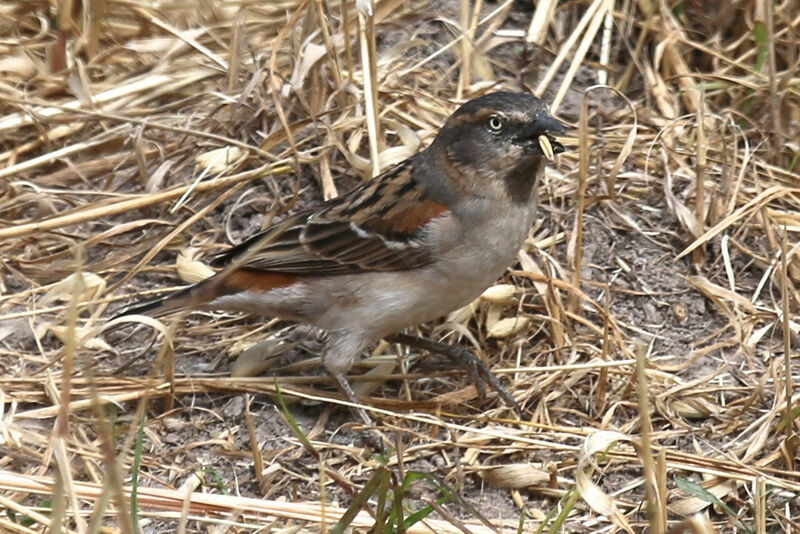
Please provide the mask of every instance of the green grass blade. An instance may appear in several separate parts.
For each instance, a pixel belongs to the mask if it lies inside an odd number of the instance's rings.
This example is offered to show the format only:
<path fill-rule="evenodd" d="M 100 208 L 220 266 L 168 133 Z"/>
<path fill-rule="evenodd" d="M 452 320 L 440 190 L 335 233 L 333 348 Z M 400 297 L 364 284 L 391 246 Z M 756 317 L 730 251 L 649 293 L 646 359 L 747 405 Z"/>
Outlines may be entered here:
<path fill-rule="evenodd" d="M 138 488 L 139 474 L 141 466 L 144 436 L 145 414 L 143 410 L 139 423 L 134 450 L 133 463 L 131 469 L 131 483 L 130 502 L 131 518 L 133 525 L 134 532 L 141 533 L 141 527 L 139 521 L 138 496 Z"/>

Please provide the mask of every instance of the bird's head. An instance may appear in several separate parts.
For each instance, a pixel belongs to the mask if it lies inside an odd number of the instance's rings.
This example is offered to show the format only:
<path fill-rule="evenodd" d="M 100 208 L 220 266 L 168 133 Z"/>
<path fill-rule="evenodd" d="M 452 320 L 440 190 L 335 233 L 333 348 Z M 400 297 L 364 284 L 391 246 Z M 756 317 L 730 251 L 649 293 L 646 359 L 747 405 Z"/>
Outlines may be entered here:
<path fill-rule="evenodd" d="M 518 202 L 527 202 L 531 196 L 539 170 L 556 155 L 565 151 L 565 147 L 554 138 L 553 134 L 564 134 L 565 130 L 561 123 L 551 116 L 543 102 L 532 95 L 508 92 L 495 92 L 467 101 L 451 115 L 440 131 L 432 146 L 444 153 L 446 160 L 460 176 L 464 181 L 461 185 L 476 194 L 485 193 L 492 196 L 504 195 Z"/>

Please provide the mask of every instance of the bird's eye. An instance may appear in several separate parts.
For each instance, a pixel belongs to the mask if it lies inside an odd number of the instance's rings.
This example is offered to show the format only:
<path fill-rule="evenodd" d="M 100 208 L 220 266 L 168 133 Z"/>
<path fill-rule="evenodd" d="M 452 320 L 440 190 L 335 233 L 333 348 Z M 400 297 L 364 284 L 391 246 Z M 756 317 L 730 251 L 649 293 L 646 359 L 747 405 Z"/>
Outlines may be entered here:
<path fill-rule="evenodd" d="M 488 126 L 490 130 L 494 132 L 498 132 L 502 129 L 503 125 L 502 119 L 496 115 L 492 115 L 488 120 Z"/>

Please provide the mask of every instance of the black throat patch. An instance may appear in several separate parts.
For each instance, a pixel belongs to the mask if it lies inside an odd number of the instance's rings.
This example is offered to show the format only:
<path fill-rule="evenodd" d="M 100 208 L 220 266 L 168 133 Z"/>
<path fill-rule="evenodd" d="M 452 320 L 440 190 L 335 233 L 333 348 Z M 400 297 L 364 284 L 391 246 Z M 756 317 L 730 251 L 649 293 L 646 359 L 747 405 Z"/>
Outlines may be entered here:
<path fill-rule="evenodd" d="M 530 202 L 535 187 L 538 181 L 538 176 L 543 165 L 542 157 L 534 157 L 520 163 L 505 174 L 504 181 L 508 197 L 516 204 L 526 204 Z"/>

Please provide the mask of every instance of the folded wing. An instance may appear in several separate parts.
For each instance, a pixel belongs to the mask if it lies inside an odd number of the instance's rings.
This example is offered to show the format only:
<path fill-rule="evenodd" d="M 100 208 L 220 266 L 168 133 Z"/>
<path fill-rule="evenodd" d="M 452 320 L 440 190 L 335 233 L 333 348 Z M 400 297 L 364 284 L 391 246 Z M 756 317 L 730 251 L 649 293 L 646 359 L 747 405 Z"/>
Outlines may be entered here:
<path fill-rule="evenodd" d="M 404 162 L 380 176 L 323 206 L 319 211 L 302 212 L 252 237 L 217 257 L 211 264 L 222 267 L 233 261 L 243 261 L 242 267 L 277 273 L 301 275 L 330 275 L 369 271 L 391 271 L 421 267 L 431 262 L 430 250 L 426 245 L 426 225 L 435 218 L 450 216 L 446 205 L 429 199 L 424 189 L 413 177 L 412 164 Z"/>

